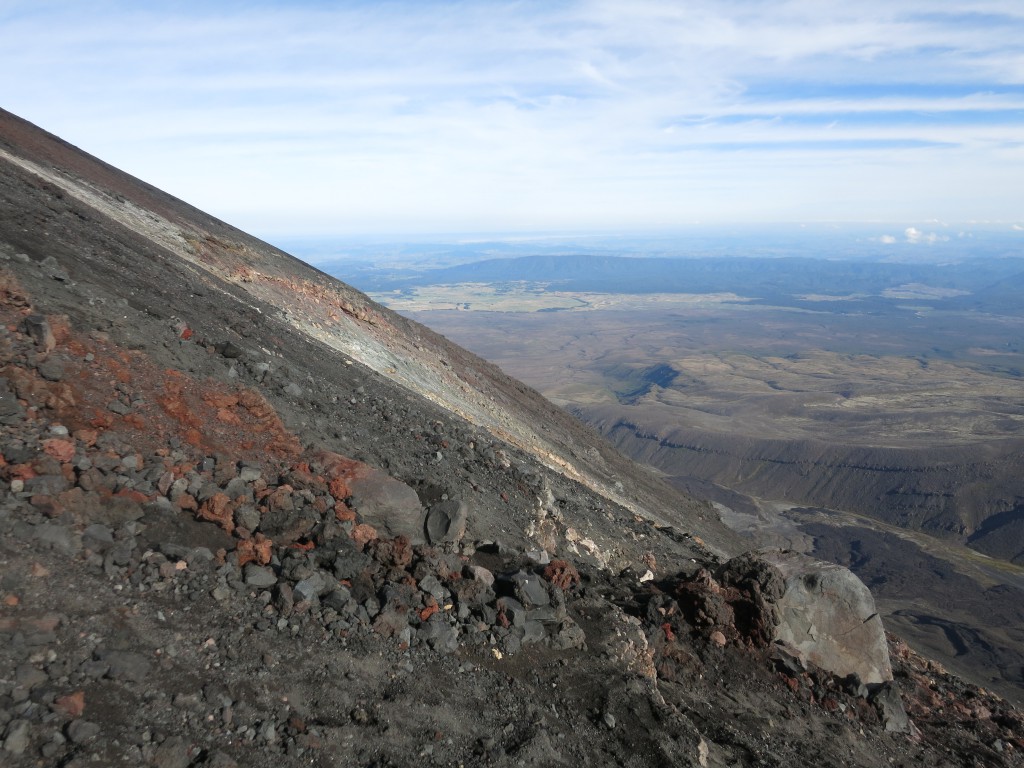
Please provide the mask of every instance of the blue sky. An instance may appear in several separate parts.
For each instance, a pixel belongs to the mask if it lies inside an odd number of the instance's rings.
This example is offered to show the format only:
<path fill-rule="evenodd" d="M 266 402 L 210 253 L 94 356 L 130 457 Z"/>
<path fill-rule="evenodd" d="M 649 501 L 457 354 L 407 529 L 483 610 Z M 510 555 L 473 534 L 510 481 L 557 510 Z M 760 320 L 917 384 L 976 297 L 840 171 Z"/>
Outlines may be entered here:
<path fill-rule="evenodd" d="M 142 2 L 0 1 L 0 105 L 112 163 L 238 226 L 266 237 L 431 232 L 660 231 L 700 224 L 823 221 L 875 221 L 895 238 L 952 223 L 991 221 L 1024 226 L 1024 4 L 1017 0 L 964 2 L 773 0 L 533 2 Z"/>

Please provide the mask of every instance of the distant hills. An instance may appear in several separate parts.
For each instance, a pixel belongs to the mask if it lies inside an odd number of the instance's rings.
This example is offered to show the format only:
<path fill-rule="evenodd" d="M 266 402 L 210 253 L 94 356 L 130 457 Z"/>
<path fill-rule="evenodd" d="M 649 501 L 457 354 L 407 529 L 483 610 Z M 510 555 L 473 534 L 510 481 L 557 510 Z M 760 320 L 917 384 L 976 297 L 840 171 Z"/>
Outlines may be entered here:
<path fill-rule="evenodd" d="M 374 269 L 352 277 L 341 264 L 331 271 L 343 278 L 355 279 L 362 290 L 381 292 L 444 284 L 524 282 L 542 284 L 553 290 L 576 292 L 634 293 L 733 293 L 759 303 L 812 308 L 841 301 L 862 311 L 890 291 L 894 295 L 885 304 L 908 300 L 951 307 L 984 309 L 989 303 L 1021 307 L 1024 284 L 1024 258 L 969 259 L 945 264 L 843 260 L 803 257 L 741 257 L 663 258 L 596 255 L 537 255 L 485 260 L 433 269 Z M 917 290 L 899 291 L 903 286 L 913 286 Z"/>

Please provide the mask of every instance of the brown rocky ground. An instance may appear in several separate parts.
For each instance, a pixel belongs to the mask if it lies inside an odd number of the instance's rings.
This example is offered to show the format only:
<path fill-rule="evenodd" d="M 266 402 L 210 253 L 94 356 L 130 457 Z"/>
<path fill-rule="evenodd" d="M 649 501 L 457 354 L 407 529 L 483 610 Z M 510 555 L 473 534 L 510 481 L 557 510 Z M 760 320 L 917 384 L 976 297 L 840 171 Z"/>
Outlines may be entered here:
<path fill-rule="evenodd" d="M 291 308 L 175 256 L 157 242 L 16 163 L 0 159 L 0 288 L 0 732 L 4 765 L 562 765 L 1024 765 L 1024 720 L 992 693 L 964 684 L 892 640 L 894 683 L 868 686 L 809 667 L 769 639 L 773 616 L 767 571 L 748 578 L 723 562 L 730 539 L 707 509 L 658 484 L 520 385 L 351 293 L 349 329 L 370 323 L 419 335 L 464 382 L 475 376 L 482 388 L 460 395 L 467 404 L 500 399 L 504 424 L 480 426 L 451 408 L 452 392 L 430 398 L 345 355 L 286 317 Z M 140 209 L 216 230 L 220 244 L 199 260 L 251 248 L 250 260 L 286 272 L 289 263 L 249 239 L 6 116 L 2 147 L 46 161 L 45 173 L 131 198 Z M 288 284 L 322 284 L 298 265 Z M 326 281 L 321 303 L 345 290 Z M 602 476 L 621 486 L 601 496 Z"/>

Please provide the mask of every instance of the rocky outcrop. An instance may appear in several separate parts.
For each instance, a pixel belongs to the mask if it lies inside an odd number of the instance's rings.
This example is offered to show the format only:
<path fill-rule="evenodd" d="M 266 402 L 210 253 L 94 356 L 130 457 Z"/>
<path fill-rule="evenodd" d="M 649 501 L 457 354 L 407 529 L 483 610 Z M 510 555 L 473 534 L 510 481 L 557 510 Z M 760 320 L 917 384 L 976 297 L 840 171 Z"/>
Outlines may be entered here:
<path fill-rule="evenodd" d="M 647 603 L 646 614 L 650 621 L 667 620 L 662 626 L 669 641 L 685 635 L 714 646 L 736 645 L 749 648 L 780 648 L 804 669 L 814 668 L 835 677 L 856 679 L 858 685 L 878 685 L 893 679 L 884 630 L 869 589 L 848 569 L 789 551 L 763 551 L 748 552 L 725 562 L 713 573 L 704 567 L 652 585 L 654 592 Z"/>
<path fill-rule="evenodd" d="M 342 494 L 340 498 L 351 496 L 352 505 L 360 510 L 360 515 L 365 524 L 372 526 L 381 535 L 392 537 L 405 535 L 412 544 L 424 544 L 424 512 L 417 493 L 407 485 L 391 477 L 387 473 L 363 463 L 349 459 L 327 451 L 322 451 L 319 455 L 328 467 L 327 472 L 336 491 L 335 495 Z"/>
<path fill-rule="evenodd" d="M 794 552 L 762 551 L 736 559 L 770 573 L 770 582 L 773 586 L 775 621 L 773 640 L 793 647 L 805 661 L 842 677 L 854 674 L 865 684 L 881 683 L 893 679 L 884 629 L 870 591 L 851 571 L 838 565 L 822 562 Z M 730 561 L 727 567 L 737 571 L 737 561 Z M 781 593 L 776 585 L 781 581 Z"/>
<path fill-rule="evenodd" d="M 737 636 L 744 641 L 756 645 L 781 644 L 805 666 L 818 668 L 839 677 L 854 675 L 863 684 L 879 684 L 893 679 L 883 626 L 869 589 L 848 569 L 789 551 L 762 550 L 743 554 L 724 563 L 713 576 L 708 572 L 699 573 L 675 589 L 692 623 L 724 641 Z"/>

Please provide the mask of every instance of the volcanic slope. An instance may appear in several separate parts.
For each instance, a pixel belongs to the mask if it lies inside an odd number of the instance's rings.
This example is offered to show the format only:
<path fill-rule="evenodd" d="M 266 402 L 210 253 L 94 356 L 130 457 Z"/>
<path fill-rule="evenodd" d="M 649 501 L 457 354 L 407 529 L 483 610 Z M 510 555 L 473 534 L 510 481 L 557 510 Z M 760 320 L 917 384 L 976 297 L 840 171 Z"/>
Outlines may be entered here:
<path fill-rule="evenodd" d="M 837 677 L 768 641 L 778 574 L 768 569 L 741 573 L 736 540 L 707 506 L 681 495 L 607 446 L 594 433 L 497 369 L 314 269 L 69 146 L 9 113 L 0 113 L 0 724 L 4 765 L 562 765 L 889 765 L 1024 765 L 1024 719 L 1011 705 L 944 672 L 890 637 L 894 682 L 867 686 L 850 677 Z"/>

